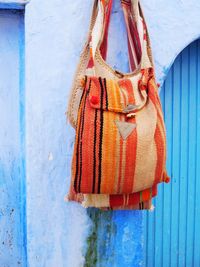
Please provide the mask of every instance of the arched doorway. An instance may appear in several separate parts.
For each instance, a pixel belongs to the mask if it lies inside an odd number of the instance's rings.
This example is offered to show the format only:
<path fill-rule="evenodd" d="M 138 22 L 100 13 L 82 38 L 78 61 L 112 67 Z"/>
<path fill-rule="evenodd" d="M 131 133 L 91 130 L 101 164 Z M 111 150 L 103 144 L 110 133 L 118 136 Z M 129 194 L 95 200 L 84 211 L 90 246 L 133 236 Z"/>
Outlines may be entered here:
<path fill-rule="evenodd" d="M 167 167 L 172 182 L 168 185 L 160 185 L 158 197 L 153 201 L 156 207 L 154 212 L 145 213 L 144 218 L 144 224 L 145 228 L 144 235 L 144 266 L 152 267 L 173 266 L 183 267 L 200 266 L 200 191 L 200 94 L 200 40 L 197 40 L 182 51 L 175 61 L 169 72 L 166 80 L 161 92 L 161 98 L 164 112 L 167 131 L 168 153 Z"/>

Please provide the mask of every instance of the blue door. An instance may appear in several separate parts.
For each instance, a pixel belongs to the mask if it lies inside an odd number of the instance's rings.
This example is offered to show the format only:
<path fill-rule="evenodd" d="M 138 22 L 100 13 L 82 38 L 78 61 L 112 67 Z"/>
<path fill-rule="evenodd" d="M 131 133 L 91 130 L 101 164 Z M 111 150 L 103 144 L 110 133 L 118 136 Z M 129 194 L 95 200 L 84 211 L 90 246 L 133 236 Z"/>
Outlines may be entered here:
<path fill-rule="evenodd" d="M 18 11 L 0 10 L 0 266 L 9 267 L 25 266 L 25 218 L 25 200 L 24 179 L 25 175 L 24 166 L 24 105 L 23 65 L 23 44 L 24 40 L 23 23 L 23 15 L 22 11 Z"/>
<path fill-rule="evenodd" d="M 171 184 L 159 185 L 159 194 L 154 202 L 155 210 L 153 213 L 147 212 L 144 217 L 145 229 L 144 238 L 145 261 L 144 266 L 153 267 L 171 267 L 175 266 L 184 267 L 196 267 L 200 266 L 200 40 L 193 43 L 182 51 L 171 68 L 161 92 L 161 96 L 164 112 L 167 131 L 168 151 L 168 157 L 167 166 L 169 174 L 171 177 Z"/>

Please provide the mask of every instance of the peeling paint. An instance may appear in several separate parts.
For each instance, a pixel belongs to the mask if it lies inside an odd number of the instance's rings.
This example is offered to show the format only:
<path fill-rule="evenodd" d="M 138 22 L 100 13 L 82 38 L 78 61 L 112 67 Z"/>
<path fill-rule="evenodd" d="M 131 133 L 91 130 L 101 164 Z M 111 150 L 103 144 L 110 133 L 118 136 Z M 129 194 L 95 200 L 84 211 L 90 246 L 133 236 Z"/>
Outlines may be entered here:
<path fill-rule="evenodd" d="M 87 240 L 87 244 L 88 246 L 86 255 L 85 260 L 85 267 L 96 266 L 104 266 L 103 263 L 108 262 L 111 267 L 114 262 L 115 251 L 112 248 L 112 241 L 116 234 L 116 228 L 115 224 L 112 219 L 113 215 L 111 211 L 104 212 L 106 211 L 100 211 L 96 209 L 90 208 L 92 209 L 88 209 L 88 214 L 91 219 L 93 223 L 92 231 L 91 232 Z"/>

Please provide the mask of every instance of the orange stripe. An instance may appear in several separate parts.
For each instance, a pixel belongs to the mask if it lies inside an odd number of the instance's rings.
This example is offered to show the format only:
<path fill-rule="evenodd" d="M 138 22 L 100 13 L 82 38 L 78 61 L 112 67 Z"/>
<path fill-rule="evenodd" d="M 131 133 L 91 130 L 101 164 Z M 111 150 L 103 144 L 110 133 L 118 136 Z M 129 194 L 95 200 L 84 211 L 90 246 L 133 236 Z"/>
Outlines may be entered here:
<path fill-rule="evenodd" d="M 121 103 L 121 94 L 119 86 L 117 85 L 115 81 L 111 80 L 107 80 L 107 87 L 108 97 L 109 109 L 116 111 L 121 111 L 121 109 L 119 103 Z"/>
<path fill-rule="evenodd" d="M 102 176 L 101 185 L 102 193 L 111 193 L 115 187 L 115 182 L 116 184 L 114 172 L 115 174 L 115 168 L 117 168 L 116 163 L 116 143 L 112 140 L 116 140 L 118 134 L 117 129 L 114 125 L 112 131 L 110 131 L 111 123 L 115 124 L 116 114 L 112 112 L 104 112 L 104 128 L 103 137 L 102 158 Z"/>
<path fill-rule="evenodd" d="M 98 175 L 99 171 L 97 170 L 99 170 L 98 165 L 99 167 L 99 147 L 100 143 L 99 145 L 100 131 L 100 113 L 98 109 L 97 113 L 97 117 L 96 130 L 96 143 L 94 143 L 95 147 L 96 155 L 95 153 L 96 162 L 96 166 L 95 171 L 96 169 L 95 175 L 96 179 L 95 188 L 95 193 L 99 192 L 98 191 Z M 88 139 L 88 145 L 90 144 L 91 140 L 89 141 Z M 92 140 L 94 140 L 93 138 Z"/>

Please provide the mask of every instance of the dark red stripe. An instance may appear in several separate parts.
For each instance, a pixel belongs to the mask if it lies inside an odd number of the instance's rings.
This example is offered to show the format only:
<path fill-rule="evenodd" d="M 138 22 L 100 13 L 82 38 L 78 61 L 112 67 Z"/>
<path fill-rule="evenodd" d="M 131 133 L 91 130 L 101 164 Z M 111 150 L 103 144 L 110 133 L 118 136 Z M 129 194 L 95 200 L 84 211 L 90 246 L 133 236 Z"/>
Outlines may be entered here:
<path fill-rule="evenodd" d="M 104 77 L 104 87 L 105 91 L 106 103 L 106 110 L 108 110 L 108 100 L 107 89 L 106 80 Z"/>
<path fill-rule="evenodd" d="M 103 133 L 103 103 L 104 91 L 102 82 L 101 78 L 99 78 L 99 82 L 101 90 L 101 94 L 100 111 L 100 128 L 99 145 L 99 164 L 98 181 L 98 193 L 100 193 L 101 184 L 102 168 L 102 149 Z"/>

